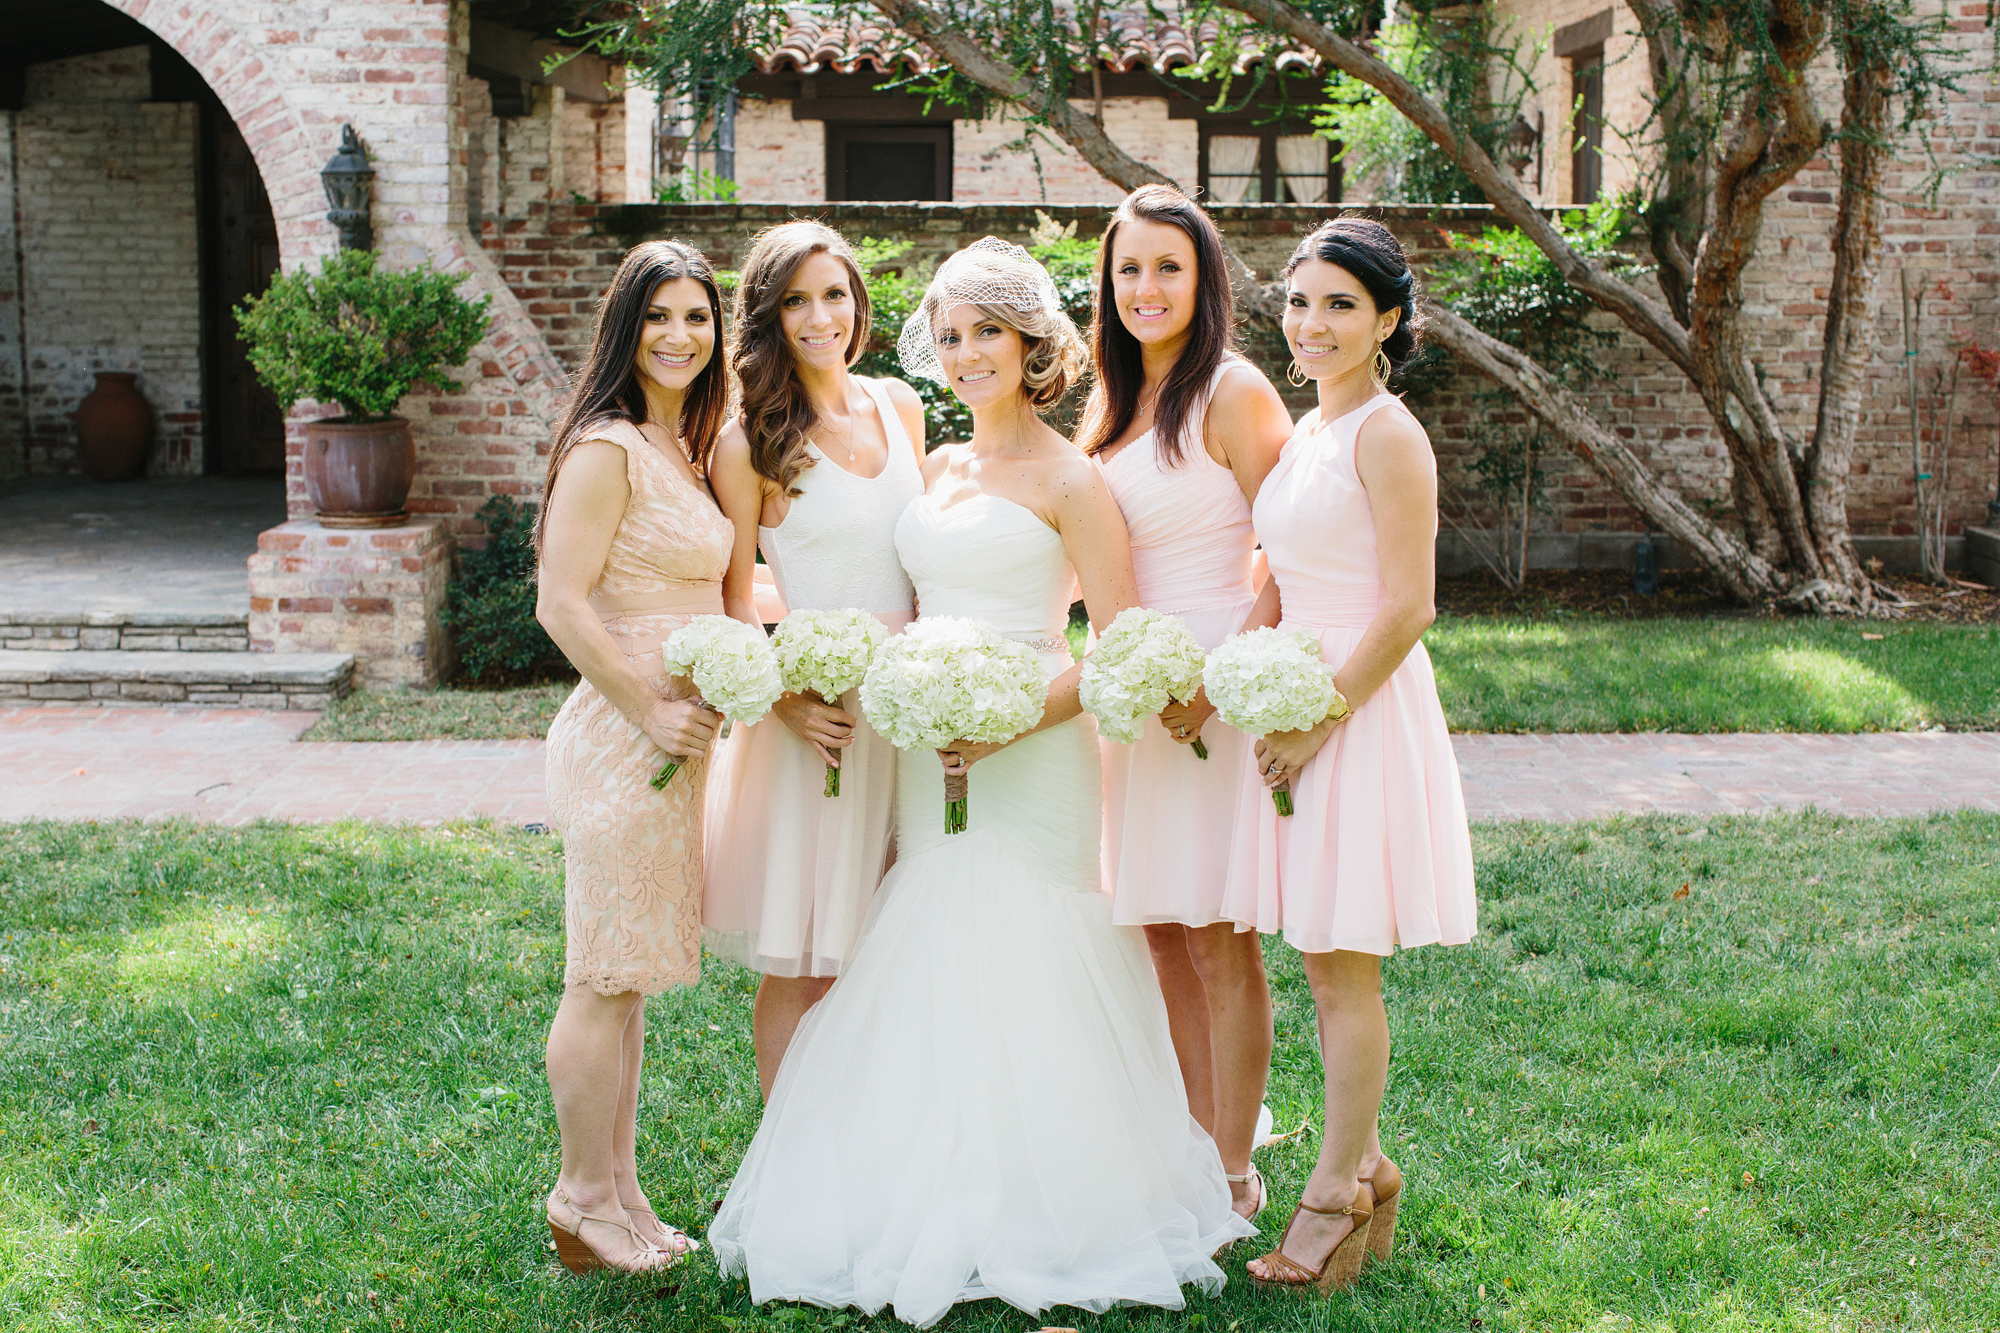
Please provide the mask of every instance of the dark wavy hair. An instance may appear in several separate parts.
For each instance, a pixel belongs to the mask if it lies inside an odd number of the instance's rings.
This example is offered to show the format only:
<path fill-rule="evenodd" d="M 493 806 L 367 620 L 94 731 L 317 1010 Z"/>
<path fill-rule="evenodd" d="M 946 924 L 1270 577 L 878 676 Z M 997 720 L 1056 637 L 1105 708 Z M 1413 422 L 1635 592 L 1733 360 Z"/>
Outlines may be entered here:
<path fill-rule="evenodd" d="M 1283 270 L 1287 280 L 1302 263 L 1315 259 L 1335 265 L 1354 275 L 1368 291 L 1379 312 L 1394 308 L 1402 310 L 1395 330 L 1381 345 L 1392 366 L 1392 373 L 1400 371 L 1414 356 L 1423 330 L 1416 306 L 1416 281 L 1404 251 L 1392 233 L 1378 221 L 1346 215 L 1323 224 L 1301 241 Z"/>
<path fill-rule="evenodd" d="M 806 452 L 807 440 L 819 421 L 785 340 L 781 323 L 781 301 L 801 265 L 814 254 L 826 253 L 841 261 L 847 272 L 857 315 L 844 358 L 851 367 L 866 350 L 872 323 L 872 306 L 852 247 L 837 231 L 815 220 L 795 220 L 765 229 L 755 238 L 743 265 L 736 300 L 736 325 L 731 360 L 741 391 L 740 419 L 748 440 L 752 470 L 777 484 L 787 495 L 797 495 L 796 478 L 812 461 Z"/>
<path fill-rule="evenodd" d="M 1196 307 L 1187 345 L 1158 392 L 1154 430 L 1170 467 L 1184 461 L 1183 437 L 1189 426 L 1195 404 L 1235 342 L 1235 311 L 1222 236 L 1209 215 L 1175 187 L 1153 184 L 1134 191 L 1116 208 L 1100 244 L 1096 310 L 1089 337 L 1096 379 L 1082 416 L 1078 438 L 1087 456 L 1099 453 L 1132 423 L 1144 377 L 1140 344 L 1119 318 L 1113 287 L 1113 252 L 1119 229 L 1128 222 L 1147 221 L 1178 227 L 1193 244 L 1197 274 Z"/>
<path fill-rule="evenodd" d="M 534 544 L 540 550 L 551 496 L 559 469 L 574 444 L 588 437 L 588 430 L 610 417 L 639 425 L 647 420 L 647 407 L 637 367 L 643 325 L 653 294 L 661 284 L 683 278 L 693 279 L 703 287 L 719 340 L 721 332 L 721 299 L 708 259 L 693 247 L 679 241 L 652 241 L 635 246 L 626 254 L 599 304 L 594 334 L 584 365 L 573 382 L 570 402 L 554 437 L 534 532 Z M 697 473 L 704 476 L 726 413 L 729 385 L 727 368 L 719 346 L 684 395 L 677 430 Z"/>

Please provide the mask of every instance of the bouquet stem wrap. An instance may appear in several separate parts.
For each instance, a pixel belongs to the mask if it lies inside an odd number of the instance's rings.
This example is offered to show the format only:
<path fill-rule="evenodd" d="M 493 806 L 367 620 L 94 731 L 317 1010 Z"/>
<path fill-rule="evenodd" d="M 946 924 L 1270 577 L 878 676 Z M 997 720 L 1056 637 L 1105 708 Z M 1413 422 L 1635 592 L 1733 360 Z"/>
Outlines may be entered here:
<path fill-rule="evenodd" d="M 968 826 L 968 794 L 969 788 L 968 773 L 946 774 L 944 785 L 946 808 L 946 833 L 953 834 L 964 832 Z"/>

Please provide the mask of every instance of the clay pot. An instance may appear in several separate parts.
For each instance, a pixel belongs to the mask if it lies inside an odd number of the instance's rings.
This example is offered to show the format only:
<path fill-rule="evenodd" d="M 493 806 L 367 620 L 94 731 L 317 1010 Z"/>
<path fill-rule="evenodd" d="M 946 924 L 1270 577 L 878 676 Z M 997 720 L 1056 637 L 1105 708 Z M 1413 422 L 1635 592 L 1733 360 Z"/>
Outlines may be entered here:
<path fill-rule="evenodd" d="M 142 476 L 154 437 L 155 419 L 151 405 L 137 389 L 135 373 L 95 372 L 96 387 L 82 399 L 73 416 L 82 461 L 88 474 L 100 482 L 128 481 Z"/>
<path fill-rule="evenodd" d="M 394 417 L 370 421 L 353 421 L 342 417 L 308 422 L 304 464 L 305 485 L 323 526 L 341 528 L 395 527 L 409 519 L 404 504 L 415 476 L 415 446 L 407 420 Z"/>

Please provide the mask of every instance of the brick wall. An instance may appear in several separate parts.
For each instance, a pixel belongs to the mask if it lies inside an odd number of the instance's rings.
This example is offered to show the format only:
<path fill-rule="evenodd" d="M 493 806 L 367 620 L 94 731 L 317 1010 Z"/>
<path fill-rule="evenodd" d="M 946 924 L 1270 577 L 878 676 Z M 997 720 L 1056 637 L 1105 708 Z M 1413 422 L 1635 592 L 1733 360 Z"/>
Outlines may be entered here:
<path fill-rule="evenodd" d="M 1046 133 L 1020 145 L 1028 127 L 1014 116 L 995 114 L 982 121 L 962 120 L 953 123 L 953 197 L 960 202 L 1048 200 L 1065 204 L 1117 204 L 1126 193 L 1109 182 L 1062 141 Z M 1104 105 L 1104 129 L 1117 145 L 1170 178 L 1192 183 L 1198 174 L 1199 128 L 1195 120 L 1169 120 L 1165 98 L 1107 98 Z M 1093 108 L 1077 104 L 1087 115 Z"/>
<path fill-rule="evenodd" d="M 824 200 L 826 192 L 824 121 L 793 121 L 789 101 L 746 98 L 739 100 L 735 131 L 738 198 L 744 201 Z"/>
<path fill-rule="evenodd" d="M 19 273 L 22 299 L 0 318 L 0 379 L 15 393 L 14 439 L 26 436 L 25 465 L 32 473 L 80 471 L 71 416 L 99 370 L 137 372 L 137 386 L 153 405 L 158 428 L 148 470 L 155 475 L 197 472 L 201 467 L 202 399 L 197 180 L 199 113 L 195 104 L 152 103 L 148 50 L 141 46 L 30 66 L 22 109 L 12 114 L 10 175 L 17 191 L 6 221 L 19 229 L 6 251 L 9 290 Z"/>

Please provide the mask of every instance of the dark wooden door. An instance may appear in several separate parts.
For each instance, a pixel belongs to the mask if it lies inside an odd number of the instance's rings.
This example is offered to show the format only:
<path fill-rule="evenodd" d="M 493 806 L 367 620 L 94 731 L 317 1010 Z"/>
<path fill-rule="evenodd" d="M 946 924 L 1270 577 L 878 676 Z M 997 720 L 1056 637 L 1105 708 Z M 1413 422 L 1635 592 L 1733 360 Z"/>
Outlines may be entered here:
<path fill-rule="evenodd" d="M 285 463 L 284 413 L 251 368 L 233 310 L 248 296 L 262 293 L 279 270 L 278 235 L 271 206 L 253 157 L 232 119 L 218 106 L 205 107 L 207 205 L 203 214 L 208 232 L 206 277 L 212 396 L 208 409 L 212 423 L 210 471 L 234 474 L 255 473 L 282 474 Z"/>

